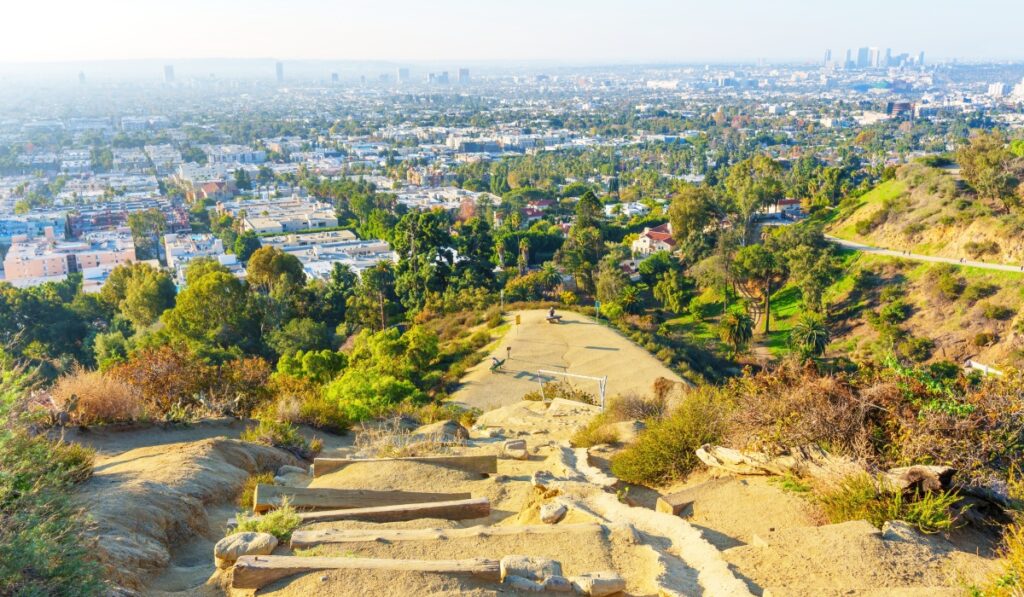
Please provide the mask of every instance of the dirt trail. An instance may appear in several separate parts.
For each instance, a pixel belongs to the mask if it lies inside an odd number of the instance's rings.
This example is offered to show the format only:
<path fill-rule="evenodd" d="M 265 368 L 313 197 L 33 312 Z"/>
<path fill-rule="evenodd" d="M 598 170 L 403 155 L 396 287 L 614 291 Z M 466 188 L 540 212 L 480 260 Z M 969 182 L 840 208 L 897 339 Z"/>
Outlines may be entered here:
<path fill-rule="evenodd" d="M 528 392 L 537 390 L 542 379 L 537 370 L 563 371 L 583 375 L 608 377 L 607 396 L 632 392 L 643 394 L 649 392 L 653 381 L 659 377 L 680 381 L 679 377 L 649 353 L 603 323 L 570 311 L 559 311 L 563 318 L 561 324 L 550 324 L 546 322 L 547 311 L 538 309 L 513 313 L 508 316 L 513 325 L 496 345 L 491 356 L 506 360 L 507 348 L 511 347 L 511 355 L 500 372 L 492 373 L 490 356 L 471 369 L 462 380 L 462 385 L 452 396 L 453 401 L 467 406 L 488 410 L 516 403 Z M 597 394 L 597 382 L 578 381 L 578 388 Z M 515 326 L 515 315 L 521 316 L 521 325 Z"/>

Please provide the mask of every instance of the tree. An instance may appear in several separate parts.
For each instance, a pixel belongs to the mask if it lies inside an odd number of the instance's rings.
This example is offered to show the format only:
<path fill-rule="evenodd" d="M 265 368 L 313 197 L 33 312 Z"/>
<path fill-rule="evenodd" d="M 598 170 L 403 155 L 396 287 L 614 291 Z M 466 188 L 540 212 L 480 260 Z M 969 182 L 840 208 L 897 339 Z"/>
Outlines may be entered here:
<path fill-rule="evenodd" d="M 234 171 L 235 187 L 240 190 L 250 190 L 252 187 L 252 183 L 251 178 L 246 170 L 239 168 Z"/>
<path fill-rule="evenodd" d="M 1007 211 L 1019 205 L 1019 198 L 1015 196 L 1014 191 L 1020 181 L 1015 176 L 1010 164 L 1014 156 L 1006 146 L 1004 137 L 998 131 L 989 133 L 980 133 L 973 136 L 969 144 L 959 149 L 956 154 L 962 175 L 981 198 L 1001 201 Z"/>
<path fill-rule="evenodd" d="M 191 260 L 187 263 L 184 274 L 186 285 L 191 285 L 207 274 L 216 272 L 230 274 L 230 270 L 215 259 L 211 257 L 199 257 Z"/>
<path fill-rule="evenodd" d="M 394 268 L 390 262 L 383 261 L 378 263 L 362 272 L 358 289 L 348 300 L 348 313 L 349 319 L 360 323 L 372 325 L 375 329 L 382 330 L 387 327 L 389 313 L 393 311 L 394 303 L 397 299 L 395 292 L 395 277 Z"/>
<path fill-rule="evenodd" d="M 158 255 L 158 249 L 160 238 L 166 227 L 166 218 L 159 209 L 153 208 L 148 210 L 133 212 L 128 215 L 127 222 L 135 244 L 136 254 L 139 259 L 156 259 Z"/>
<path fill-rule="evenodd" d="M 623 290 L 629 286 L 630 282 L 628 277 L 614 258 L 606 258 L 601 261 L 597 275 L 596 286 L 596 296 L 602 303 L 609 303 L 617 301 L 622 294 Z"/>
<path fill-rule="evenodd" d="M 719 333 L 721 340 L 732 348 L 732 353 L 734 357 L 744 351 L 749 345 L 753 337 L 753 320 L 746 313 L 733 310 L 723 315 L 719 323 Z"/>
<path fill-rule="evenodd" d="M 176 291 L 175 285 L 169 274 L 144 263 L 131 263 L 118 266 L 112 270 L 100 292 L 101 300 L 123 314 L 138 331 L 154 323 L 164 311 L 174 306 Z"/>
<path fill-rule="evenodd" d="M 270 333 L 267 343 L 278 355 L 286 355 L 301 351 L 314 351 L 328 348 L 330 341 L 330 332 L 324 324 L 308 318 L 296 318 L 290 320 L 281 328 Z"/>
<path fill-rule="evenodd" d="M 485 288 L 493 290 L 496 281 L 494 271 L 494 256 L 495 242 L 491 232 L 491 227 L 485 218 L 473 217 L 462 224 L 458 229 L 458 234 L 456 241 L 460 259 L 455 265 L 456 278 L 460 287 L 465 288 Z"/>
<path fill-rule="evenodd" d="M 592 192 L 588 191 L 577 202 L 574 220 L 561 251 L 561 262 L 576 278 L 578 285 L 587 292 L 593 293 L 595 289 L 594 271 L 603 254 L 604 234 L 601 204 Z"/>
<path fill-rule="evenodd" d="M 189 341 L 221 348 L 255 348 L 255 327 L 249 313 L 246 288 L 244 284 L 233 275 L 222 272 L 210 272 L 186 287 L 178 296 L 176 307 L 163 314 L 162 318 L 170 335 Z"/>
<path fill-rule="evenodd" d="M 830 340 L 830 333 L 824 318 L 817 314 L 805 313 L 798 320 L 790 331 L 789 341 L 791 346 L 800 352 L 803 357 L 819 357 L 824 353 Z"/>
<path fill-rule="evenodd" d="M 684 183 L 678 187 L 672 197 L 668 212 L 674 238 L 677 240 L 678 246 L 691 264 L 706 256 L 714 244 L 714 235 L 708 234 L 707 229 L 717 222 L 718 214 L 709 188 L 705 186 L 698 187 Z"/>
<path fill-rule="evenodd" d="M 734 269 L 738 279 L 758 289 L 764 301 L 764 334 L 770 333 L 770 319 L 771 297 L 773 290 L 786 274 L 783 265 L 775 254 L 763 245 L 751 245 L 742 248 L 737 252 L 734 263 Z"/>
<path fill-rule="evenodd" d="M 783 188 L 781 178 L 781 169 L 778 163 L 765 155 L 757 155 L 734 165 L 730 170 L 725 182 L 725 187 L 741 218 L 744 245 L 749 239 L 754 215 L 762 208 L 783 198 Z"/>
<path fill-rule="evenodd" d="M 234 243 L 233 250 L 239 261 L 243 262 L 247 262 L 253 253 L 262 247 L 259 237 L 251 230 L 238 235 Z"/>
<path fill-rule="evenodd" d="M 335 327 L 345 319 L 347 303 L 349 299 L 355 292 L 359 283 L 359 278 L 349 265 L 337 262 L 332 265 L 331 274 L 323 288 L 323 298 L 325 305 L 325 310 L 324 314 L 326 321 L 331 328 Z"/>
<path fill-rule="evenodd" d="M 290 287 L 301 286 L 305 281 L 305 274 L 302 264 L 298 258 L 275 247 L 261 247 L 252 254 L 247 264 L 246 270 L 248 282 L 255 287 L 268 292 L 278 285 L 283 283 Z"/>
<path fill-rule="evenodd" d="M 443 293 L 447 286 L 452 272 L 455 254 L 450 229 L 449 215 L 442 210 L 412 212 L 402 217 L 395 229 L 391 245 L 399 256 L 399 261 L 395 271 L 395 289 L 405 307 L 411 310 L 417 310 L 423 307 L 429 293 Z"/>
<path fill-rule="evenodd" d="M 685 300 L 686 294 L 684 287 L 684 276 L 676 270 L 669 270 L 660 276 L 653 288 L 653 294 L 655 298 L 662 306 L 662 308 L 673 313 L 682 314 L 686 308 Z"/>

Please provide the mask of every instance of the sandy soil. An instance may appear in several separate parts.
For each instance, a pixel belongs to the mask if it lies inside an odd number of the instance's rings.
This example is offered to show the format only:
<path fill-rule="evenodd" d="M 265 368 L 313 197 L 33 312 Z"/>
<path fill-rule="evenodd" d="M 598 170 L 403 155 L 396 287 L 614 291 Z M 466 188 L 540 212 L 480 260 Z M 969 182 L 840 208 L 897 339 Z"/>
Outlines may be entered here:
<path fill-rule="evenodd" d="M 679 377 L 646 351 L 609 327 L 579 314 L 567 311 L 558 312 L 564 317 L 560 325 L 546 323 L 547 310 L 528 310 L 509 315 L 513 324 L 504 338 L 497 343 L 492 355 L 500 359 L 506 359 L 506 348 L 511 347 L 511 358 L 506 361 L 501 372 L 490 373 L 491 358 L 486 358 L 467 373 L 460 388 L 453 394 L 452 401 L 468 406 L 488 410 L 515 403 L 527 392 L 537 390 L 542 379 L 537 370 L 563 371 L 583 375 L 608 377 L 607 397 L 632 392 L 647 394 L 658 376 L 680 382 Z M 579 381 L 577 386 L 597 395 L 597 382 Z M 517 314 L 521 316 L 521 325 L 515 326 L 514 321 Z"/>

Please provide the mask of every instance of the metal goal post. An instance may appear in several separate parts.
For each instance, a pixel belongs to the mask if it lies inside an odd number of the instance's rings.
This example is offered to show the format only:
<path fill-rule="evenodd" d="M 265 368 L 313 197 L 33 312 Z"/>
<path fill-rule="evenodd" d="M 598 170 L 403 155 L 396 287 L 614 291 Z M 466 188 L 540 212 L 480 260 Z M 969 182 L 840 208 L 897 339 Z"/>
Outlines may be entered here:
<path fill-rule="evenodd" d="M 544 392 L 545 376 L 556 376 L 593 381 L 597 382 L 599 391 L 599 405 L 602 412 L 605 407 L 605 401 L 607 381 L 607 376 L 599 377 L 575 374 L 562 371 L 538 370 L 539 381 L 542 398 L 546 400 Z"/>

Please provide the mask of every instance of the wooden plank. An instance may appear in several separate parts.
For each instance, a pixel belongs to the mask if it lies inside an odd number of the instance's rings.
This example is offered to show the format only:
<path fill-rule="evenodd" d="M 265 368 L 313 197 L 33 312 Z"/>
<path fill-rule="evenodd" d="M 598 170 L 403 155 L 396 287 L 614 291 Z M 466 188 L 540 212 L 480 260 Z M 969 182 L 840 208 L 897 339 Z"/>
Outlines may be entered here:
<path fill-rule="evenodd" d="M 483 474 L 497 474 L 497 455 L 474 455 L 472 456 L 439 456 L 392 458 L 364 459 L 314 458 L 313 475 L 317 477 L 340 470 L 352 464 L 361 463 L 382 463 L 400 461 L 417 462 L 442 466 Z"/>
<path fill-rule="evenodd" d="M 401 560 L 366 558 L 275 556 L 242 556 L 236 561 L 233 572 L 232 587 L 236 589 L 259 589 L 273 582 L 293 575 L 317 571 L 341 570 L 402 571 L 459 575 L 470 575 L 487 580 L 496 581 L 500 580 L 499 561 L 483 558 L 460 560 Z"/>
<path fill-rule="evenodd" d="M 351 489 L 309 488 L 299 488 L 259 484 L 255 490 L 253 510 L 259 514 L 280 506 L 286 497 L 290 504 L 297 509 L 341 509 L 435 502 L 469 499 L 473 496 L 469 492 L 447 493 L 437 493 Z"/>
<path fill-rule="evenodd" d="M 675 493 L 660 496 L 656 501 L 656 511 L 676 515 L 682 515 L 692 509 L 692 505 L 698 498 L 707 497 L 714 494 L 717 489 L 730 483 L 730 478 L 716 478 L 701 483 Z M 688 517 L 692 513 L 683 516 Z"/>
<path fill-rule="evenodd" d="M 487 517 L 490 513 L 490 504 L 487 498 L 470 499 L 420 504 L 408 504 L 366 508 L 333 510 L 314 512 L 302 512 L 298 514 L 305 523 L 334 521 L 341 520 L 354 520 L 372 522 L 391 522 L 412 520 L 420 518 L 437 518 L 451 520 L 460 520 Z"/>
<path fill-rule="evenodd" d="M 438 540 L 506 536 L 535 536 L 598 533 L 606 528 L 598 523 L 577 523 L 577 524 L 506 526 L 480 526 L 468 528 L 442 529 L 338 529 L 294 531 L 291 538 L 291 548 L 306 548 L 324 544 L 332 544 L 381 541 L 386 542 Z"/>

